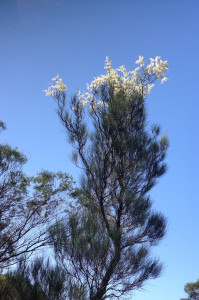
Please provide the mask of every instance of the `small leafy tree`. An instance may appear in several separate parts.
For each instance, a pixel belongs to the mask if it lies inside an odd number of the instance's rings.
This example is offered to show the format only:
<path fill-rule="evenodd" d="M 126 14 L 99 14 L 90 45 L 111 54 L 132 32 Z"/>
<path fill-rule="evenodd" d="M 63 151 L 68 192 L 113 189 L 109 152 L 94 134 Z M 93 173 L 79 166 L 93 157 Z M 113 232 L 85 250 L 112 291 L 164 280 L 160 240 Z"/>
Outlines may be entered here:
<path fill-rule="evenodd" d="M 25 175 L 22 168 L 26 161 L 26 157 L 16 149 L 12 148 L 6 144 L 0 144 L 0 267 L 1 269 L 15 263 L 21 255 L 30 254 L 37 249 L 47 244 L 49 240 L 48 229 L 53 220 L 59 212 L 57 206 L 63 199 L 63 193 L 71 191 L 72 187 L 72 182 L 71 177 L 61 173 L 52 173 L 47 171 L 43 171 L 36 177 L 29 177 Z M 0 122 L 1 129 L 5 129 L 4 123 Z"/>
<path fill-rule="evenodd" d="M 156 80 L 161 79 L 162 83 L 167 80 L 164 74 L 167 69 L 167 62 L 162 60 L 158 57 L 151 59 L 151 63 L 145 67 L 145 60 L 140 56 L 136 62 L 139 66 L 135 70 L 127 72 L 124 66 L 116 70 L 112 68 L 111 62 L 107 57 L 105 67 L 107 74 L 95 78 L 92 83 L 87 86 L 88 92 L 84 93 L 78 92 L 72 97 L 70 111 L 66 99 L 66 87 L 59 77 L 53 79 L 55 83 L 45 91 L 47 95 L 53 95 L 58 105 L 58 114 L 69 136 L 70 141 L 74 148 L 73 159 L 76 165 L 84 169 L 81 181 L 81 190 L 66 221 L 57 223 L 51 230 L 51 234 L 57 258 L 71 278 L 71 289 L 77 291 L 76 296 L 70 299 L 83 299 L 98 300 L 115 298 L 119 299 L 133 290 L 140 288 L 147 279 L 156 278 L 160 274 L 162 266 L 160 262 L 151 256 L 150 248 L 160 241 L 165 234 L 166 222 L 163 215 L 153 210 L 149 192 L 156 183 L 157 179 L 165 173 L 166 167 L 164 161 L 168 143 L 166 136 L 159 138 L 160 128 L 156 124 L 150 129 L 147 123 L 145 103 L 146 96 L 151 90 Z"/>
<path fill-rule="evenodd" d="M 187 294 L 188 298 L 184 298 L 180 300 L 199 300 L 199 280 L 195 281 L 197 282 L 192 282 L 188 283 L 185 285 L 184 290 Z"/>

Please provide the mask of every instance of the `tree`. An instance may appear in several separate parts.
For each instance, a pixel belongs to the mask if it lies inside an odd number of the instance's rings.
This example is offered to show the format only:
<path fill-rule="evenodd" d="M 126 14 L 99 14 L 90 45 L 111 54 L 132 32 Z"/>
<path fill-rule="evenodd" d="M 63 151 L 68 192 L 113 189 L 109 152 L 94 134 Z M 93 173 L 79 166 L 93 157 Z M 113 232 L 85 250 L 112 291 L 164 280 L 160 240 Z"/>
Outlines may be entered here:
<path fill-rule="evenodd" d="M 184 298 L 180 300 L 199 300 L 199 280 L 195 281 L 197 282 L 191 282 L 186 284 L 184 288 L 184 291 L 187 293 L 188 297 L 189 298 Z"/>
<path fill-rule="evenodd" d="M 166 167 L 164 161 L 168 144 L 166 136 L 159 138 L 160 128 L 156 124 L 150 129 L 147 123 L 145 99 L 157 79 L 161 79 L 162 83 L 167 80 L 164 74 L 167 69 L 167 62 L 162 60 L 158 57 L 145 67 L 144 59 L 140 56 L 136 63 L 140 66 L 133 71 L 127 72 L 124 66 L 116 70 L 111 67 L 111 62 L 107 57 L 105 67 L 107 74 L 95 78 L 91 84 L 87 86 L 88 92 L 84 93 L 78 92 L 72 97 L 70 111 L 66 99 L 66 87 L 59 77 L 53 79 L 55 83 L 45 91 L 48 96 L 53 95 L 58 105 L 58 114 L 69 136 L 69 140 L 74 148 L 73 157 L 74 163 L 84 169 L 81 181 L 81 190 L 71 212 L 65 222 L 59 222 L 50 229 L 57 259 L 63 266 L 71 279 L 71 287 L 78 290 L 75 299 L 88 299 L 92 300 L 113 299 L 118 299 L 135 289 L 141 288 L 146 280 L 159 276 L 162 266 L 158 259 L 152 258 L 150 249 L 160 241 L 165 234 L 166 221 L 163 215 L 153 210 L 149 192 L 156 183 L 157 179 L 165 173 Z M 88 120 L 90 116 L 93 123 Z M 89 105 L 89 111 L 85 110 Z"/>
<path fill-rule="evenodd" d="M 42 258 L 37 258 L 37 259 L 28 264 L 25 259 L 19 260 L 19 262 L 16 269 L 5 274 L 0 276 L 0 298 L 3 300 L 8 300 L 12 299 L 19 300 L 58 300 L 66 300 L 65 293 L 66 273 L 57 266 L 51 266 L 48 259 L 45 263 Z"/>
<path fill-rule="evenodd" d="M 12 148 L 6 144 L 0 144 L 0 269 L 15 263 L 21 255 L 30 254 L 37 249 L 47 244 L 49 240 L 48 228 L 55 217 L 58 209 L 57 204 L 63 201 L 63 194 L 72 190 L 72 179 L 68 175 L 60 173 L 53 173 L 46 171 L 42 171 L 35 177 L 29 177 L 25 175 L 22 168 L 26 161 L 26 157 L 16 149 Z M 5 129 L 5 124 L 0 122 L 1 129 Z"/>

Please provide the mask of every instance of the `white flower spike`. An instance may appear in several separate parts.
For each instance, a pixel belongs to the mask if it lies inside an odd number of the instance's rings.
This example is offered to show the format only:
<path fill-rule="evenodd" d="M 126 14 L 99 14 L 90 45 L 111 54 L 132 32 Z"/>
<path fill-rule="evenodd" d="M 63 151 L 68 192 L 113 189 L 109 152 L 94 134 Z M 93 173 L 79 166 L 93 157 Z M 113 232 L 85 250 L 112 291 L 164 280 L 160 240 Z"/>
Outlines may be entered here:
<path fill-rule="evenodd" d="M 87 92 L 85 93 L 78 92 L 77 96 L 82 108 L 85 109 L 88 103 L 91 112 L 92 110 L 102 108 L 106 109 L 108 106 L 108 102 L 104 103 L 103 104 L 99 96 L 102 88 L 111 87 L 111 89 L 116 95 L 121 89 L 127 97 L 134 97 L 135 94 L 140 94 L 144 98 L 149 94 L 154 86 L 154 82 L 160 79 L 162 84 L 168 80 L 164 73 L 168 71 L 168 62 L 160 59 L 160 56 L 156 56 L 154 59 L 150 57 L 150 63 L 145 67 L 145 61 L 143 56 L 139 56 L 135 63 L 140 66 L 128 72 L 124 66 L 122 66 L 116 69 L 112 69 L 111 61 L 107 56 L 105 62 L 105 66 L 106 74 L 94 78 L 90 84 L 87 84 Z M 52 79 L 53 84 L 49 88 L 44 91 L 47 96 L 56 96 L 66 92 L 67 88 L 58 74 L 57 76 Z"/>

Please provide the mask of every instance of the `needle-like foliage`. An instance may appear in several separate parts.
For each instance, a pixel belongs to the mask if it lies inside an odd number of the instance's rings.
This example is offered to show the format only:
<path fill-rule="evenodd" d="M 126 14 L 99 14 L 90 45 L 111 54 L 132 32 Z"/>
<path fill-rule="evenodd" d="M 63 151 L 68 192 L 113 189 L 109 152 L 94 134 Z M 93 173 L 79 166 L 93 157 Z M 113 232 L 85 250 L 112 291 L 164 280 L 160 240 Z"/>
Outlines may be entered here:
<path fill-rule="evenodd" d="M 160 130 L 159 126 L 154 126 L 150 129 L 147 123 L 145 100 L 155 81 L 160 78 L 163 82 L 167 80 L 163 73 L 167 70 L 167 62 L 159 61 L 159 56 L 146 67 L 142 56 L 136 63 L 140 65 L 136 70 L 129 72 L 123 67 L 118 70 L 114 70 L 109 59 L 106 60 L 106 66 L 107 74 L 96 78 L 88 87 L 88 93 L 83 94 L 77 93 L 72 99 L 70 113 L 66 99 L 66 87 L 60 78 L 55 78 L 56 84 L 46 91 L 47 95 L 53 95 L 57 101 L 58 109 L 58 114 L 74 148 L 73 158 L 75 163 L 84 169 L 81 182 L 81 190 L 78 203 L 74 205 L 73 209 L 66 222 L 57 223 L 51 230 L 57 258 L 71 278 L 71 287 L 78 287 L 78 292 L 73 299 L 85 299 L 96 300 L 120 298 L 133 290 L 141 288 L 145 281 L 159 276 L 162 266 L 158 260 L 152 257 L 150 249 L 160 241 L 165 234 L 166 222 L 162 214 L 153 210 L 149 192 L 166 170 L 164 161 L 168 144 L 166 136 L 159 137 Z M 89 110 L 85 110 L 88 104 Z M 90 116 L 92 122 L 88 121 Z"/>

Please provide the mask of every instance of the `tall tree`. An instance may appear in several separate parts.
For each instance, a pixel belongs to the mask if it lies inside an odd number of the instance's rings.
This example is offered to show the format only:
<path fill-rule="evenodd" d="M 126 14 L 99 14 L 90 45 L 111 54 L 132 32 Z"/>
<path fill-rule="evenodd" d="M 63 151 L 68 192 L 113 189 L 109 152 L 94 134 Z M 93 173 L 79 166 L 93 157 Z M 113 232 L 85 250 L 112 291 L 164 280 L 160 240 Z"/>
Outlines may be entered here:
<path fill-rule="evenodd" d="M 66 222 L 60 222 L 50 229 L 57 257 L 71 277 L 71 287 L 78 287 L 78 293 L 74 299 L 85 299 L 96 300 L 120 298 L 134 289 L 140 288 L 147 279 L 159 277 L 162 266 L 160 262 L 151 256 L 151 247 L 157 244 L 165 234 L 166 222 L 163 214 L 153 211 L 149 192 L 155 184 L 158 178 L 166 172 L 166 166 L 164 161 L 168 143 L 166 136 L 159 138 L 160 128 L 156 124 L 150 130 L 146 116 L 145 99 L 157 79 L 161 79 L 162 83 L 167 80 L 164 74 L 167 69 L 167 62 L 162 60 L 158 57 L 151 59 L 151 63 L 145 67 L 145 60 L 140 56 L 136 62 L 139 66 L 134 71 L 127 72 L 124 66 L 116 70 L 112 68 L 111 62 L 107 57 L 105 67 L 107 74 L 95 78 L 92 83 L 87 86 L 89 92 L 85 93 L 77 92 L 71 101 L 70 112 L 66 99 L 66 87 L 59 77 L 53 79 L 55 83 L 45 91 L 47 95 L 53 95 L 58 104 L 58 114 L 69 136 L 70 141 L 74 148 L 73 158 L 75 163 L 83 169 L 79 199 L 73 208 Z M 88 105 L 90 110 L 85 110 Z M 90 116 L 92 123 L 88 120 Z"/>
<path fill-rule="evenodd" d="M 48 229 L 53 219 L 57 213 L 57 204 L 62 201 L 64 192 L 71 190 L 71 186 L 72 182 L 71 177 L 61 173 L 54 173 L 43 171 L 35 177 L 29 177 L 24 174 L 23 170 L 23 166 L 26 162 L 26 158 L 22 153 L 6 144 L 0 144 L 0 270 L 16 262 L 21 255 L 30 254 L 37 249 L 47 244 L 49 240 Z M 5 129 L 5 124 L 0 122 L 1 129 Z"/>

